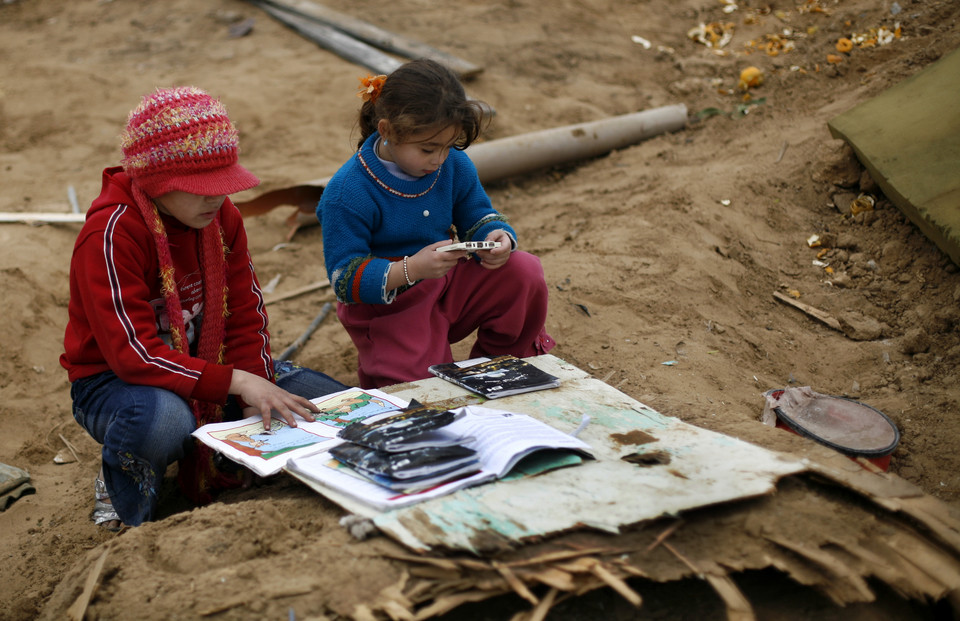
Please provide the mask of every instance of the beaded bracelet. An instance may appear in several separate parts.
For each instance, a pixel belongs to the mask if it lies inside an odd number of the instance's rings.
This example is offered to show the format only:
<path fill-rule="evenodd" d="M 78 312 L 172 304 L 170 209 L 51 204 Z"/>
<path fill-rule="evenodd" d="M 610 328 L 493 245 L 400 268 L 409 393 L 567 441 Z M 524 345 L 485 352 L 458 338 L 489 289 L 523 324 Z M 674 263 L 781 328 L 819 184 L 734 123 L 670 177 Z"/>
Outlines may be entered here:
<path fill-rule="evenodd" d="M 409 278 L 407 264 L 408 256 L 404 256 L 402 261 L 403 265 L 403 271 L 407 286 L 412 286 L 416 283 Z"/>

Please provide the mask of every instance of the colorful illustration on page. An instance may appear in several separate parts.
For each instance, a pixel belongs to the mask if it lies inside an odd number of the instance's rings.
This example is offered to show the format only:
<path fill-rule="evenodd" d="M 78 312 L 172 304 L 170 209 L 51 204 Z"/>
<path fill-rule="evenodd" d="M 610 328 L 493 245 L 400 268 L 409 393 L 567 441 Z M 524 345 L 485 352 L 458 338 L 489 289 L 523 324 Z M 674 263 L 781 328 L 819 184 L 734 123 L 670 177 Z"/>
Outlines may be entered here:
<path fill-rule="evenodd" d="M 332 427 L 343 428 L 353 422 L 359 421 L 382 413 L 399 410 L 398 406 L 381 398 L 361 390 L 353 392 L 345 392 L 334 396 L 328 401 L 315 402 L 321 411 L 316 417 L 316 421 Z"/>
<path fill-rule="evenodd" d="M 330 439 L 299 428 L 291 427 L 277 420 L 271 421 L 271 433 L 265 433 L 261 420 L 246 425 L 227 430 L 210 433 L 211 437 L 224 442 L 248 455 L 266 460 L 299 448 L 307 447 Z"/>

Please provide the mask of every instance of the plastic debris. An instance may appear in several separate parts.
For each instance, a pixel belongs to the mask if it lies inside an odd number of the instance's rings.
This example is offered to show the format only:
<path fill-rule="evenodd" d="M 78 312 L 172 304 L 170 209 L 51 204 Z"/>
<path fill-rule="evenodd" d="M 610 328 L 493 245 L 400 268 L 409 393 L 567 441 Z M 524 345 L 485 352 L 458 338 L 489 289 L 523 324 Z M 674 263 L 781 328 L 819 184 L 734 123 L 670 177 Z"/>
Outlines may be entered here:
<path fill-rule="evenodd" d="M 876 202 L 873 196 L 863 193 L 851 202 L 851 214 L 855 216 L 860 213 L 873 210 Z"/>
<path fill-rule="evenodd" d="M 702 23 L 688 31 L 687 36 L 691 39 L 713 49 L 718 49 L 724 47 L 732 40 L 734 28 L 734 24 L 730 22 L 725 23 L 715 22 L 707 24 Z"/>
<path fill-rule="evenodd" d="M 72 463 L 76 462 L 77 460 L 70 452 L 68 449 L 62 449 L 53 459 L 53 463 L 60 465 Z"/>
<path fill-rule="evenodd" d="M 851 34 L 849 39 L 854 47 L 865 48 L 874 47 L 878 45 L 886 45 L 902 37 L 902 30 L 899 22 L 895 22 L 891 28 L 884 25 L 875 28 L 871 28 L 864 32 Z"/>

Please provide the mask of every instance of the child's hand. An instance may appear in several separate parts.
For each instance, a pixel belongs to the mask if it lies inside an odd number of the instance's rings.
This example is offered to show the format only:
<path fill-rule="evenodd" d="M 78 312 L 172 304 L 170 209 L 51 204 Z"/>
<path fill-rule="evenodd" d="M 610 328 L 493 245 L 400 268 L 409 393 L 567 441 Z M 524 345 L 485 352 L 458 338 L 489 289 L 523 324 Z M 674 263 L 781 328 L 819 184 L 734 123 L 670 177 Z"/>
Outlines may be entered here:
<path fill-rule="evenodd" d="M 293 427 L 297 426 L 295 414 L 308 421 L 314 421 L 315 417 L 310 414 L 319 412 L 319 408 L 307 399 L 288 392 L 266 379 L 245 371 L 234 368 L 229 393 L 240 396 L 248 405 L 243 412 L 244 417 L 259 414 L 262 418 L 265 431 L 270 429 L 272 412 L 276 412 L 287 424 Z"/>
<path fill-rule="evenodd" d="M 407 259 L 407 268 L 410 279 L 414 281 L 429 278 L 441 278 L 457 264 L 459 260 L 466 257 L 468 253 L 464 250 L 441 252 L 437 252 L 436 249 L 451 243 L 448 239 L 427 246 Z"/>
<path fill-rule="evenodd" d="M 501 228 L 488 234 L 486 240 L 500 242 L 500 247 L 488 250 L 480 250 L 476 251 L 476 255 L 481 261 L 482 266 L 491 270 L 499 268 L 507 262 L 510 256 L 512 248 L 512 241 L 508 233 Z"/>

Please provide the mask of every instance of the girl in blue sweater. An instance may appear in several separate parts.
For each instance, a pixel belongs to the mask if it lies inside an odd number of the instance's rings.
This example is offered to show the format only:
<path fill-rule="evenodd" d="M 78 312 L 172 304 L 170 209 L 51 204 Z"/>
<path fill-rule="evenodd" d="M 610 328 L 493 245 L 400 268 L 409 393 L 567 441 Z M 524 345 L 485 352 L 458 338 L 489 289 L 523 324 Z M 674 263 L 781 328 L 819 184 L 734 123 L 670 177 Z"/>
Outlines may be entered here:
<path fill-rule="evenodd" d="M 325 265 L 338 300 L 338 317 L 358 349 L 360 387 L 373 388 L 427 377 L 429 365 L 453 361 L 450 346 L 477 331 L 470 357 L 510 354 L 523 357 L 545 353 L 556 344 L 545 332 L 548 292 L 539 258 L 517 249 L 517 235 L 504 216 L 494 209 L 465 150 L 479 136 L 484 115 L 478 102 L 468 99 L 455 74 L 437 62 L 423 59 L 406 63 L 389 75 L 362 79 L 359 151 L 338 170 L 325 188 L 317 210 L 323 232 Z M 452 241 L 499 241 L 499 247 L 469 254 L 465 251 L 437 251 Z"/>

